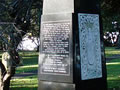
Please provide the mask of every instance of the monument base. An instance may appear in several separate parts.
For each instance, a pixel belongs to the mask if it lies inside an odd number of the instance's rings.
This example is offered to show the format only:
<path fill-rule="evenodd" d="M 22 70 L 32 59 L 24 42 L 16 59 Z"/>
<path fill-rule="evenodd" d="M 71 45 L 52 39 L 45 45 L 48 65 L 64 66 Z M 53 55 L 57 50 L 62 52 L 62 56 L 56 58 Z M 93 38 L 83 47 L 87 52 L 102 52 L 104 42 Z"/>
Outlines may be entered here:
<path fill-rule="evenodd" d="M 63 83 L 51 82 L 43 81 L 39 81 L 39 86 L 38 90 L 75 90 L 75 84 Z"/>

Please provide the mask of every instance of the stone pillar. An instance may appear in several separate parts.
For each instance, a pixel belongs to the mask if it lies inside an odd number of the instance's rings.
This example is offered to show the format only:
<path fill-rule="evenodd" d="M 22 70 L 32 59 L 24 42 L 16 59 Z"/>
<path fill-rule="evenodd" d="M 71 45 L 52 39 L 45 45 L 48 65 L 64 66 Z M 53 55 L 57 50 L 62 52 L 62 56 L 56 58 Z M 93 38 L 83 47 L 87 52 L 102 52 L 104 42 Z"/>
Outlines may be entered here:
<path fill-rule="evenodd" d="M 38 74 L 39 80 L 39 85 L 38 90 L 90 90 L 107 90 L 106 79 L 106 69 L 104 57 L 104 53 L 102 35 L 102 28 L 100 14 L 99 0 L 58 0 L 60 1 L 54 0 L 44 0 L 43 5 L 43 12 L 41 22 L 40 38 L 41 42 L 40 48 L 39 63 L 39 70 Z"/>

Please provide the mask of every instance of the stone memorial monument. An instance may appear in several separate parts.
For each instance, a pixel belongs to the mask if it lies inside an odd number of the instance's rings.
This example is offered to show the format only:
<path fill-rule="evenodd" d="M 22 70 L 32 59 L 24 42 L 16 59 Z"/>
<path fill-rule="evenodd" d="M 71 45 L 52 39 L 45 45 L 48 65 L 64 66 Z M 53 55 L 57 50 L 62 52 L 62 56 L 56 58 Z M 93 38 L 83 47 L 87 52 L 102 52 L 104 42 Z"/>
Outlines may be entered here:
<path fill-rule="evenodd" d="M 104 55 L 104 50 L 102 36 L 102 29 L 100 11 L 99 0 L 43 0 L 43 12 L 41 20 L 40 40 L 41 40 L 39 59 L 39 70 L 38 75 L 39 79 L 39 85 L 38 90 L 107 90 L 106 75 L 106 69 Z"/>

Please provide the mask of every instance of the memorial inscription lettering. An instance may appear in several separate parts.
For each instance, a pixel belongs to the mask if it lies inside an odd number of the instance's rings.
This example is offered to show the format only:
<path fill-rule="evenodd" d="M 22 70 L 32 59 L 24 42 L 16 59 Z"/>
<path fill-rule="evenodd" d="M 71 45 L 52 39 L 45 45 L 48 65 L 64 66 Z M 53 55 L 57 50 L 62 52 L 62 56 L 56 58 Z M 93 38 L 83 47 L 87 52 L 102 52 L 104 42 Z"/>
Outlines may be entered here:
<path fill-rule="evenodd" d="M 41 53 L 45 55 L 43 62 L 42 60 L 41 70 L 41 74 L 50 74 L 54 75 L 52 74 L 59 75 L 70 75 L 70 57 L 69 55 L 70 51 L 69 53 L 70 46 L 69 48 L 70 34 L 71 32 L 70 27 L 71 21 L 55 21 L 57 22 L 53 21 L 54 22 L 50 21 L 52 22 L 43 22 L 42 25 L 42 34 L 41 32 L 42 37 L 40 38 L 42 38 L 41 47 L 42 48 Z"/>
<path fill-rule="evenodd" d="M 81 76 L 82 80 L 86 80 L 91 79 L 98 78 L 102 77 L 102 66 L 101 53 L 100 38 L 100 34 L 99 19 L 99 15 L 95 14 L 78 14 L 79 28 L 79 33 L 80 45 L 80 49 L 81 65 Z"/>

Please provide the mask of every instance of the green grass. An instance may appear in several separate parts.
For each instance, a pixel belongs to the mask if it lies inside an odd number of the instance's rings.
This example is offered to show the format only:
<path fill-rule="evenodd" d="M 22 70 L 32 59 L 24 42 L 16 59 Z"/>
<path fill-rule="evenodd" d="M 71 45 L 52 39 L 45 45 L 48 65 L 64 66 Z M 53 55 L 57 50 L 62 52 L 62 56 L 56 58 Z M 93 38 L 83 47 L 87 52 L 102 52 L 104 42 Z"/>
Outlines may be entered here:
<path fill-rule="evenodd" d="M 23 52 L 25 53 L 21 52 L 20 51 L 20 56 L 22 56 L 23 60 L 23 66 L 21 66 L 17 67 L 16 72 L 17 73 L 22 73 L 36 70 L 38 69 L 38 53 L 36 52 Z"/>
<path fill-rule="evenodd" d="M 16 73 L 19 74 L 32 71 L 36 71 L 38 68 L 38 53 L 36 52 L 21 52 L 19 53 L 23 60 L 23 66 L 18 66 L 16 70 Z M 14 79 L 11 80 L 11 90 L 37 90 L 38 84 L 38 80 L 37 75 L 33 75 L 35 76 L 27 76 L 22 78 Z"/>
<path fill-rule="evenodd" d="M 18 79 L 15 79 L 11 80 L 11 90 L 37 90 L 38 84 L 38 80 L 37 75 L 33 75 L 35 76 L 26 77 Z"/>
<path fill-rule="evenodd" d="M 106 57 L 110 57 L 111 56 L 120 54 L 120 49 L 116 49 L 115 47 L 106 47 L 105 50 Z"/>
<path fill-rule="evenodd" d="M 19 53 L 23 60 L 23 66 L 18 66 L 16 70 L 16 73 L 19 74 L 27 72 L 33 71 L 38 69 L 38 52 L 32 52 L 28 51 L 30 52 L 21 52 Z M 11 86 L 10 84 L 11 90 L 37 90 L 38 84 L 38 80 L 37 75 L 33 75 L 35 76 L 27 76 L 22 78 L 12 79 L 11 82 Z M 2 56 L 2 53 L 4 52 L 0 51 L 0 60 Z"/>
<path fill-rule="evenodd" d="M 108 87 L 111 88 L 116 87 L 120 87 L 120 59 L 115 59 L 107 63 L 107 75 Z"/>
<path fill-rule="evenodd" d="M 114 59 L 106 63 L 107 67 L 107 76 L 108 88 L 111 88 L 120 87 L 120 59 L 118 58 L 119 59 Z M 106 56 L 109 57 L 114 56 L 112 55 L 120 54 L 120 49 L 116 49 L 113 47 L 109 48 L 111 47 L 107 47 L 105 50 Z"/>

